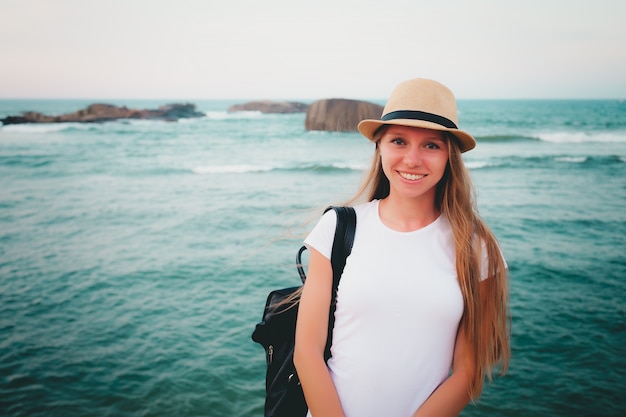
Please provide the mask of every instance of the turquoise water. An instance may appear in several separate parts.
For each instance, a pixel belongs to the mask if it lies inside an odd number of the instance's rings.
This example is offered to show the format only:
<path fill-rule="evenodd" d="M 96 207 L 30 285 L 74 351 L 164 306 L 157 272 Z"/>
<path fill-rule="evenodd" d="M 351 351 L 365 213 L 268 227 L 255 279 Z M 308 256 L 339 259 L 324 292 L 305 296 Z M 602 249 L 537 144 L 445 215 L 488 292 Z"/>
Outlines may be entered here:
<path fill-rule="evenodd" d="M 174 123 L 148 121 L 0 127 L 0 416 L 262 416 L 265 362 L 262 348 L 249 339 L 269 290 L 299 282 L 293 261 L 301 239 L 324 206 L 348 199 L 355 192 L 373 147 L 357 134 L 305 132 L 303 115 L 228 114 L 226 101 L 195 102 L 208 117 Z M 480 210 L 497 234 L 510 267 L 513 355 L 509 374 L 487 386 L 479 404 L 466 408 L 462 416 L 623 416 L 626 412 L 626 195 L 626 103 L 616 101 L 460 101 L 461 126 L 478 136 L 479 146 L 465 157 L 477 187 Z M 28 110 L 56 113 L 76 111 L 90 101 L 9 101 L 0 101 L 0 117 Z M 117 101 L 132 107 L 154 107 L 165 103 L 150 101 Z"/>

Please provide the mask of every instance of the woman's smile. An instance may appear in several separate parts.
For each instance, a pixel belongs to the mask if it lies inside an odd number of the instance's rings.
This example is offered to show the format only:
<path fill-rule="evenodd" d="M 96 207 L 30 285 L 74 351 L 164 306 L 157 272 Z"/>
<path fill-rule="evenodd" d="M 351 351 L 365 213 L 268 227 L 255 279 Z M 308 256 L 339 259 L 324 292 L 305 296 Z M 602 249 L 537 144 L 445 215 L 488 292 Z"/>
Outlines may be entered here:
<path fill-rule="evenodd" d="M 398 172 L 401 177 L 407 180 L 414 181 L 420 180 L 421 179 L 425 177 L 427 175 L 421 174 L 415 174 L 404 172 Z"/>

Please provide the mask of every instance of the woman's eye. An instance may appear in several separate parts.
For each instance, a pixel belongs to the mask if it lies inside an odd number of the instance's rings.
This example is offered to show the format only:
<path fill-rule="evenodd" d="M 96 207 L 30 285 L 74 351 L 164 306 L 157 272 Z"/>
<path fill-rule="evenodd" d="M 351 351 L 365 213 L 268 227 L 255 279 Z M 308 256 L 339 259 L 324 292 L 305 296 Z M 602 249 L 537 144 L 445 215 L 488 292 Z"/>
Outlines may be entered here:
<path fill-rule="evenodd" d="M 441 147 L 438 144 L 434 143 L 429 143 L 425 146 L 429 149 L 438 149 Z"/>
<path fill-rule="evenodd" d="M 392 138 L 390 142 L 397 145 L 401 145 L 404 144 L 404 140 L 400 138 Z"/>

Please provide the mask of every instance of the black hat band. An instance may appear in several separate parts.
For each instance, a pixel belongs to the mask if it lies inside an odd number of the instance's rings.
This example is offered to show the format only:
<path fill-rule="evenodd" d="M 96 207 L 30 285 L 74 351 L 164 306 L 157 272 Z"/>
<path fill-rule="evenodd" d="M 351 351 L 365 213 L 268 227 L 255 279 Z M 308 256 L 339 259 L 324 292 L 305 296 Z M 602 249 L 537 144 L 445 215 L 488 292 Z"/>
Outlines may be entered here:
<path fill-rule="evenodd" d="M 442 116 L 426 112 L 419 111 L 403 110 L 398 110 L 386 114 L 382 116 L 381 121 L 387 121 L 399 119 L 404 119 L 421 120 L 435 123 L 443 126 L 449 128 L 458 129 L 457 125 L 454 122 L 447 118 Z"/>

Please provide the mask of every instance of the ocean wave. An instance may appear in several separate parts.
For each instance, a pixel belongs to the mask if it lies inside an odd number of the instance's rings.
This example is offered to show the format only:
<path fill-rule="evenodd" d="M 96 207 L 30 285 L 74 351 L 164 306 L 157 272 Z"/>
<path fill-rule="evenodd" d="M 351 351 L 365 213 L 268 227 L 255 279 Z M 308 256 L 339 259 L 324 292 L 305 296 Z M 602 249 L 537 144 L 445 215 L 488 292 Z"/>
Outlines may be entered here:
<path fill-rule="evenodd" d="M 127 133 L 131 131 L 136 127 L 140 127 L 163 122 L 159 120 L 127 119 L 120 119 L 118 120 L 99 122 L 70 122 L 48 123 L 31 123 L 0 126 L 0 131 L 13 133 L 34 134 L 41 134 L 63 132 L 73 132 L 78 131 L 83 132 L 87 131 L 94 132 L 104 130 L 115 133 Z"/>
<path fill-rule="evenodd" d="M 334 163 L 327 165 L 317 165 L 311 164 L 300 167 L 295 168 L 291 168 L 288 170 L 294 170 L 292 169 L 301 170 L 322 172 L 345 171 L 362 171 L 367 168 L 365 165 L 358 163 L 349 163 Z"/>
<path fill-rule="evenodd" d="M 470 170 L 497 169 L 504 169 L 511 168 L 516 169 L 539 168 L 543 167 L 556 168 L 567 164 L 576 165 L 587 168 L 619 165 L 626 162 L 626 156 L 614 155 L 551 155 L 535 156 L 518 156 L 496 157 L 485 160 L 465 161 L 466 167 Z"/>
<path fill-rule="evenodd" d="M 240 174 L 255 173 L 277 171 L 291 171 L 304 172 L 306 171 L 318 173 L 327 173 L 351 171 L 363 171 L 366 167 L 361 164 L 353 163 L 334 163 L 330 164 L 308 164 L 297 166 L 264 166 L 242 165 L 200 166 L 194 167 L 192 170 L 193 173 L 201 175 L 216 174 Z"/>
<path fill-rule="evenodd" d="M 539 141 L 555 143 L 622 143 L 626 142 L 626 131 L 600 131 L 591 133 L 587 132 L 572 132 L 563 131 L 559 132 L 539 132 L 530 136 L 525 135 L 495 134 L 496 135 L 475 136 L 478 142 L 496 143 L 497 142 L 512 142 Z"/>
<path fill-rule="evenodd" d="M 191 170 L 196 174 L 202 175 L 213 174 L 224 174 L 222 173 L 238 174 L 260 172 L 266 172 L 271 171 L 275 168 L 269 167 L 246 165 L 226 165 L 224 166 L 197 166 Z"/>
<path fill-rule="evenodd" d="M 553 160 L 557 162 L 575 164 L 588 164 L 592 165 L 603 166 L 615 164 L 621 164 L 626 162 L 626 157 L 617 155 L 590 156 L 580 155 L 573 156 L 559 156 L 553 157 Z"/>
<path fill-rule="evenodd" d="M 493 163 L 495 162 L 483 161 L 468 161 L 464 163 L 467 169 L 473 170 L 487 168 L 496 166 L 499 164 Z"/>
<path fill-rule="evenodd" d="M 589 160 L 590 158 L 586 156 L 564 156 L 562 157 L 557 157 L 556 156 L 555 161 L 559 162 L 572 163 L 583 163 Z"/>
<path fill-rule="evenodd" d="M 17 133 L 32 134 L 32 133 L 39 134 L 52 133 L 73 130 L 90 130 L 92 126 L 78 123 L 37 123 L 33 124 L 17 124 L 0 126 L 0 131 L 5 132 Z"/>
<path fill-rule="evenodd" d="M 18 154 L 14 155 L 0 155 L 0 166 L 13 167 L 41 168 L 50 165 L 54 163 L 55 155 L 48 155 L 44 154 L 38 155 L 21 155 Z"/>
<path fill-rule="evenodd" d="M 553 143 L 626 143 L 626 132 L 620 131 L 616 131 L 614 132 L 596 132 L 592 133 L 584 132 L 563 132 L 541 133 L 537 135 L 540 140 Z"/>
<path fill-rule="evenodd" d="M 498 142 L 512 142 L 535 141 L 539 141 L 540 139 L 536 137 L 519 135 L 488 135 L 486 136 L 476 136 L 476 140 L 480 142 L 491 142 L 489 143 Z"/>
<path fill-rule="evenodd" d="M 231 120 L 254 119 L 258 119 L 262 117 L 263 113 L 259 111 L 241 111 L 237 112 L 217 111 L 205 111 L 207 118 L 214 120 Z"/>

